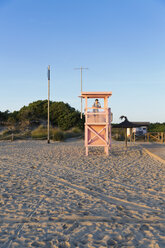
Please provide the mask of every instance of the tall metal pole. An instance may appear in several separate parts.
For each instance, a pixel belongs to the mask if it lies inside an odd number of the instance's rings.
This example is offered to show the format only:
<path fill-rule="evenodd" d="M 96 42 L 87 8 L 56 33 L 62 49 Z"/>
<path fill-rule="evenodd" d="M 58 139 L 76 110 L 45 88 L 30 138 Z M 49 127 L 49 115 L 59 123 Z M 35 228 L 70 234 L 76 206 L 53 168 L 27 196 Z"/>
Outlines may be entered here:
<path fill-rule="evenodd" d="M 79 68 L 75 68 L 75 70 L 80 70 L 81 74 L 81 94 L 82 92 L 82 70 L 86 69 L 87 70 L 89 68 L 85 68 L 81 67 Z M 82 96 L 81 98 L 81 120 L 82 118 Z"/>
<path fill-rule="evenodd" d="M 81 95 L 82 93 L 82 67 L 80 68 L 81 70 Z M 82 118 L 82 96 L 81 98 L 81 120 Z"/>
<path fill-rule="evenodd" d="M 50 111 L 49 107 L 50 103 L 50 64 L 48 67 L 48 114 L 47 129 L 47 143 L 50 143 Z"/>

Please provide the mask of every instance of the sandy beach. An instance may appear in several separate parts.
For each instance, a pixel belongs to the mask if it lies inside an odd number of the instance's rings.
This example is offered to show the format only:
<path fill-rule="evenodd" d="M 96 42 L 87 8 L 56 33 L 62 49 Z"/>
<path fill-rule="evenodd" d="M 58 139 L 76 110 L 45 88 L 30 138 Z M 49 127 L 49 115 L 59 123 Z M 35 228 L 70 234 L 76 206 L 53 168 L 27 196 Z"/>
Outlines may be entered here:
<path fill-rule="evenodd" d="M 0 248 L 19 247 L 121 247 L 161 248 L 165 247 L 165 165 L 149 156 L 141 146 L 131 144 L 126 151 L 123 142 L 113 142 L 110 155 L 107 157 L 103 154 L 101 148 L 91 149 L 87 158 L 85 152 L 83 141 L 58 142 L 47 144 L 46 141 L 32 141 L 0 142 Z"/>

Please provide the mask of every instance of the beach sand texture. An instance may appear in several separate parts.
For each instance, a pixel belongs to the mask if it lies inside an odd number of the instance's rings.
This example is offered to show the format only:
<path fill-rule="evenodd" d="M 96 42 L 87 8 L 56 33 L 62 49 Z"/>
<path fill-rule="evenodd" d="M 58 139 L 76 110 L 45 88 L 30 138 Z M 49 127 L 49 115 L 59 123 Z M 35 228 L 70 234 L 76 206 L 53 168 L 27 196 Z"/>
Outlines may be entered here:
<path fill-rule="evenodd" d="M 165 247 L 165 165 L 162 163 L 153 159 L 138 145 L 130 145 L 126 151 L 123 142 L 113 142 L 110 155 L 107 157 L 103 155 L 101 147 L 90 150 L 88 158 L 85 155 L 85 148 L 82 140 L 69 142 L 59 142 L 48 144 L 44 141 L 28 141 L 0 142 L 0 247 L 72 247 L 139 247 L 143 248 L 150 247 L 154 248 Z"/>

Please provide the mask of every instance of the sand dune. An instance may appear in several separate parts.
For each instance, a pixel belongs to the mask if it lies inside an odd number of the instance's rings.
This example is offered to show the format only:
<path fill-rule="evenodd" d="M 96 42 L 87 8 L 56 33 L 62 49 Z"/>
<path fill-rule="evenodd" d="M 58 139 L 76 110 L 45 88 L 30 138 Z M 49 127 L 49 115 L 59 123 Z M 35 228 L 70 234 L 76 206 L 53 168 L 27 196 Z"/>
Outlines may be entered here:
<path fill-rule="evenodd" d="M 48 144 L 44 141 L 16 141 L 12 143 L 8 142 L 0 142 L 0 185 L 1 189 L 0 198 L 0 247 L 119 247 L 151 247 L 155 248 L 160 247 L 165 247 L 165 165 L 151 158 L 140 146 L 134 145 L 129 146 L 127 150 L 124 149 L 123 143 L 114 142 L 112 146 L 112 151 L 108 157 L 102 154 L 102 148 L 91 149 L 88 157 L 84 156 L 85 152 L 83 141 L 79 141 L 60 143 L 59 142 Z"/>

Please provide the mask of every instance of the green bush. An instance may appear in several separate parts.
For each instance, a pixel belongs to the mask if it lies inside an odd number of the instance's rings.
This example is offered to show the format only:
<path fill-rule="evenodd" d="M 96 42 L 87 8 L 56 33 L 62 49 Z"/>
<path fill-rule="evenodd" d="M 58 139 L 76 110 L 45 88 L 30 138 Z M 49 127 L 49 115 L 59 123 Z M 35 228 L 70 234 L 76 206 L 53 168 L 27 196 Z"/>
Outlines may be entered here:
<path fill-rule="evenodd" d="M 64 137 L 65 139 L 74 138 L 78 137 L 83 136 L 83 131 L 77 127 L 75 127 L 69 130 L 64 132 Z"/>
<path fill-rule="evenodd" d="M 112 139 L 119 141 L 123 141 L 125 138 L 125 130 L 124 129 L 116 128 L 112 128 Z"/>
<path fill-rule="evenodd" d="M 82 134 L 82 130 L 79 129 L 81 128 L 75 127 L 71 129 L 72 132 L 76 134 Z"/>
<path fill-rule="evenodd" d="M 125 140 L 125 136 L 120 134 L 116 134 L 112 136 L 112 140 L 113 139 L 117 141 L 124 141 Z"/>
<path fill-rule="evenodd" d="M 3 131 L 2 135 L 5 136 L 11 135 L 12 133 L 12 131 L 7 129 L 8 130 Z"/>
<path fill-rule="evenodd" d="M 18 134 L 21 132 L 19 130 L 15 129 L 11 130 L 7 129 L 2 132 L 2 136 L 6 137 L 7 136 L 11 135 L 12 134 Z"/>
<path fill-rule="evenodd" d="M 43 125 L 40 125 L 40 126 L 31 132 L 31 136 L 32 138 L 36 138 L 45 139 L 47 136 L 47 130 L 44 126 L 43 128 Z"/>
<path fill-rule="evenodd" d="M 64 133 L 61 131 L 57 130 L 53 130 L 53 132 L 52 136 L 54 141 L 63 141 L 64 139 Z"/>

